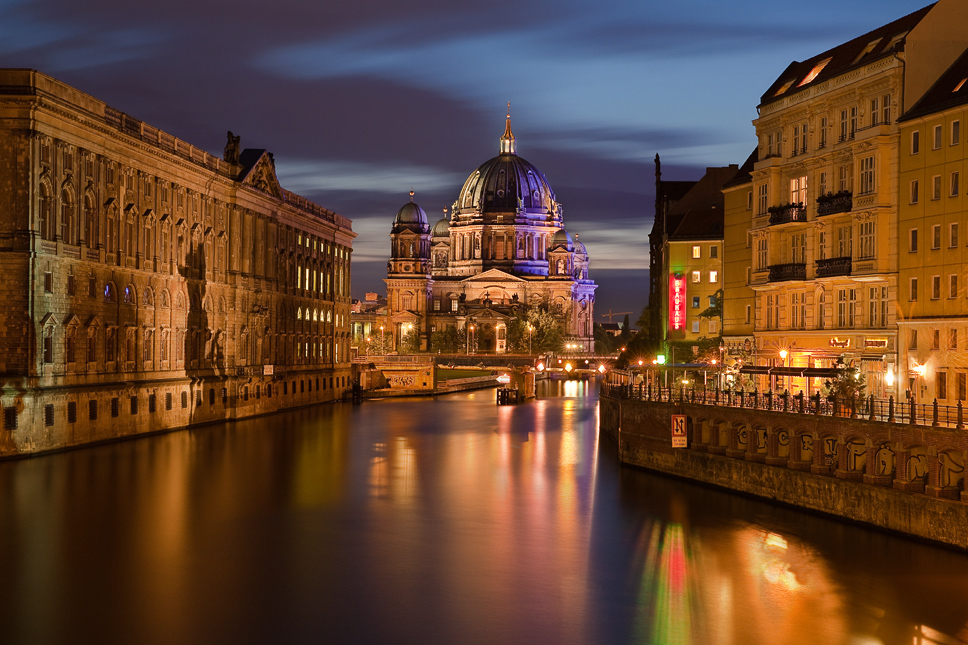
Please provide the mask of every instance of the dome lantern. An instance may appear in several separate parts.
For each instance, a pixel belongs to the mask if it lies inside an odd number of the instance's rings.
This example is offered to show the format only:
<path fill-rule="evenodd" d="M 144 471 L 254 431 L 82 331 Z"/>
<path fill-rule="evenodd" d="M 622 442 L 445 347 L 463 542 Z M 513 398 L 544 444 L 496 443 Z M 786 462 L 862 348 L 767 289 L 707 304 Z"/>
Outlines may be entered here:
<path fill-rule="evenodd" d="M 500 153 L 503 154 L 516 154 L 516 150 L 515 139 L 511 131 L 510 118 L 510 102 L 508 102 L 508 107 L 505 132 L 501 138 Z"/>

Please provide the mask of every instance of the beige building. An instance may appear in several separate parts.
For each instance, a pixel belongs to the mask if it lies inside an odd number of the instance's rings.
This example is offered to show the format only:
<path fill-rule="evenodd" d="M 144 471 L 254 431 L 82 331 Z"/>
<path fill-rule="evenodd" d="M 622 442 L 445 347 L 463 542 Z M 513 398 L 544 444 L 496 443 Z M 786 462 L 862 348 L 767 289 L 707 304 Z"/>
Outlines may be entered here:
<path fill-rule="evenodd" d="M 749 231 L 754 201 L 751 172 L 757 160 L 757 150 L 754 150 L 735 176 L 723 186 L 724 205 L 723 258 L 723 345 L 728 355 L 723 357 L 726 364 L 732 366 L 747 356 L 751 356 L 755 341 L 754 332 L 754 314 L 756 303 L 756 293 L 751 287 L 749 269 L 752 265 L 752 238 Z"/>
<path fill-rule="evenodd" d="M 22 453 L 209 421 L 239 417 L 341 397 L 350 384 L 349 344 L 350 258 L 353 233 L 348 220 L 280 187 L 271 152 L 239 148 L 239 138 L 229 135 L 223 159 L 215 157 L 37 71 L 0 69 L 0 260 L 5 313 L 0 318 L 0 366 L 3 376 L 4 439 L 0 454 Z"/>
<path fill-rule="evenodd" d="M 930 402 L 936 398 L 943 405 L 965 400 L 968 393 L 968 217 L 968 200 L 965 185 L 968 112 L 968 55 L 966 51 L 937 82 L 900 120 L 900 142 L 898 227 L 899 275 L 898 312 L 899 348 L 898 373 L 902 395 L 912 392 L 919 402 Z"/>
<path fill-rule="evenodd" d="M 962 52 L 967 39 L 962 26 L 968 22 L 968 6 L 957 0 L 943 0 L 806 60 L 791 63 L 762 97 L 754 123 L 758 139 L 758 160 L 751 171 L 753 198 L 749 227 L 752 262 L 748 283 L 756 293 L 754 313 L 755 364 L 762 367 L 829 368 L 842 356 L 866 374 L 869 392 L 882 397 L 893 393 L 897 349 L 897 314 L 892 304 L 898 300 L 898 239 L 897 222 L 899 133 L 897 119 Z M 762 387 L 782 387 L 811 393 L 821 380 L 787 376 L 783 383 L 763 383 Z"/>

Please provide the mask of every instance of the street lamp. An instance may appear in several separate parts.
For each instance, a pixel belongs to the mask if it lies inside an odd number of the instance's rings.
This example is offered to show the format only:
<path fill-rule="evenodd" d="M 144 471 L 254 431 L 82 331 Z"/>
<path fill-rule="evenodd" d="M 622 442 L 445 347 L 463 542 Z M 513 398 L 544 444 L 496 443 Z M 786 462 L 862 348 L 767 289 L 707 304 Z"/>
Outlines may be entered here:
<path fill-rule="evenodd" d="M 381 342 L 380 351 L 381 355 L 386 353 L 385 348 L 385 343 L 384 326 L 380 325 L 381 337 Z"/>
<path fill-rule="evenodd" d="M 781 367 L 786 367 L 786 359 L 788 355 L 788 351 L 784 348 L 779 351 L 779 355 L 781 359 Z M 786 378 L 783 379 L 786 381 Z M 786 389 L 788 388 L 783 388 Z"/>
<path fill-rule="evenodd" d="M 365 344 L 366 342 L 365 348 L 365 352 L 368 357 L 371 338 L 367 336 L 365 339 Z"/>
<path fill-rule="evenodd" d="M 529 336 L 529 355 L 533 354 L 532 353 L 532 339 L 534 327 L 531 323 L 528 323 L 527 328 L 528 328 Z"/>
<path fill-rule="evenodd" d="M 466 334 L 465 345 L 466 343 L 466 354 L 469 355 L 470 345 L 470 340 L 472 335 L 474 331 L 474 326 L 469 324 L 469 333 Z"/>

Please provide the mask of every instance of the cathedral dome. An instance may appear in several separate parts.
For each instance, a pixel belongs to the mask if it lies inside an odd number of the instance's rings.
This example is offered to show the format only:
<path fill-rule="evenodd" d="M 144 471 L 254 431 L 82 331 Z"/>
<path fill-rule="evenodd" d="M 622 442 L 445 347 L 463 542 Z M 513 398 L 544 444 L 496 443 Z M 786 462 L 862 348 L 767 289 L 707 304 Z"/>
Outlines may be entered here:
<path fill-rule="evenodd" d="M 559 248 L 563 248 L 568 251 L 575 251 L 575 245 L 572 237 L 566 230 L 562 228 L 555 233 L 551 238 L 550 247 L 552 249 Z"/>
<path fill-rule="evenodd" d="M 554 215 L 557 208 L 555 195 L 543 173 L 532 164 L 516 154 L 514 138 L 510 128 L 510 116 L 508 115 L 506 130 L 501 140 L 501 154 L 485 162 L 469 176 L 460 192 L 456 205 L 458 212 L 477 211 L 484 213 L 499 213 L 516 212 L 523 208 L 533 215 L 545 216 Z"/>
<path fill-rule="evenodd" d="M 426 233 L 429 229 L 428 219 L 423 209 L 413 202 L 413 191 L 410 192 L 411 201 L 403 206 L 397 213 L 393 225 L 393 232 L 399 232 L 406 229 L 412 230 L 419 233 Z"/>
<path fill-rule="evenodd" d="M 444 238 L 449 237 L 449 219 L 445 217 L 436 222 L 432 229 L 432 237 L 437 238 Z"/>

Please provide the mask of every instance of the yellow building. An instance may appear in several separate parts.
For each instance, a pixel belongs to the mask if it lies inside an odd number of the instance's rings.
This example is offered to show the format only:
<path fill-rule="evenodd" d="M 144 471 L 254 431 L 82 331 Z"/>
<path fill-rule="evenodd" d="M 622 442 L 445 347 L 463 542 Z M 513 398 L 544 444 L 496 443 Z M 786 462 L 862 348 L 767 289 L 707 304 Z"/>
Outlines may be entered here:
<path fill-rule="evenodd" d="M 893 378 L 897 350 L 895 309 L 890 305 L 898 298 L 897 195 L 899 131 L 896 118 L 914 103 L 965 48 L 966 38 L 961 27 L 968 21 L 968 6 L 955 0 L 943 0 L 802 62 L 792 62 L 762 97 L 754 123 L 758 139 L 758 159 L 752 172 L 753 200 L 749 230 L 752 255 L 749 283 L 756 292 L 754 322 L 756 365 L 828 369 L 840 358 L 860 368 L 867 378 L 868 392 L 882 397 L 894 393 Z M 821 385 L 820 380 L 794 377 L 763 382 L 761 386 L 810 393 Z"/>
<path fill-rule="evenodd" d="M 968 122 L 968 58 L 967 51 L 957 60 L 928 92 L 900 120 L 900 134 L 898 231 L 899 271 L 898 317 L 899 356 L 898 367 L 902 395 L 915 394 L 919 402 L 929 402 L 935 398 L 943 405 L 966 400 L 968 372 L 968 225 L 966 221 L 965 151 L 968 146 L 964 130 Z"/>
<path fill-rule="evenodd" d="M 749 268 L 752 264 L 752 248 L 749 230 L 754 200 L 751 172 L 757 160 L 757 150 L 754 151 L 732 179 L 723 186 L 724 201 L 723 280 L 723 344 L 728 355 L 725 359 L 728 365 L 733 365 L 751 353 L 755 341 L 754 330 L 755 293 L 749 286 Z"/>

